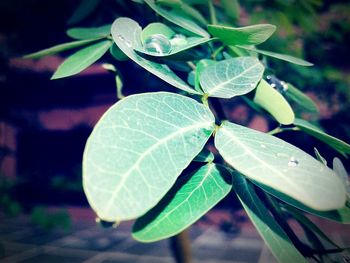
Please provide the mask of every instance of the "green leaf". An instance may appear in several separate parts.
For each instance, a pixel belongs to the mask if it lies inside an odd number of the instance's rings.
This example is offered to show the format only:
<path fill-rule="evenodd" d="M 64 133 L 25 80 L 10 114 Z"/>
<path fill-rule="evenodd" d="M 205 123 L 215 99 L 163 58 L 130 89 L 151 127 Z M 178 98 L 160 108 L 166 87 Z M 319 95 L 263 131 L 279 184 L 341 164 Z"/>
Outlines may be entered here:
<path fill-rule="evenodd" d="M 201 75 L 203 70 L 207 67 L 211 65 L 215 64 L 215 62 L 214 60 L 206 59 L 202 59 L 196 64 L 195 77 L 195 81 L 194 85 L 196 90 L 198 91 L 202 91 L 201 87 L 200 86 L 200 75 Z"/>
<path fill-rule="evenodd" d="M 150 211 L 136 221 L 133 227 L 133 237 L 137 240 L 143 242 L 153 242 L 170 237 L 179 233 L 195 222 L 220 201 L 231 191 L 231 174 L 222 166 L 211 163 L 200 168 L 191 175 L 179 178 L 175 185 L 161 201 Z"/>
<path fill-rule="evenodd" d="M 307 262 L 306 260 L 294 246 L 284 231 L 268 211 L 267 207 L 264 204 L 259 198 L 255 192 L 253 185 L 246 180 L 242 175 L 235 173 L 233 176 L 233 188 L 252 222 L 268 247 L 279 262 L 284 263 Z"/>
<path fill-rule="evenodd" d="M 285 194 L 313 209 L 323 211 L 341 208 L 345 203 L 345 189 L 342 183 L 332 170 L 325 166 L 309 155 L 298 148 L 282 140 L 270 135 L 228 122 L 224 122 L 216 133 L 215 140 L 215 145 L 226 162 L 244 175 L 253 180 Z"/>
<path fill-rule="evenodd" d="M 292 206 L 287 206 L 286 208 L 288 211 L 292 216 L 294 218 L 306 227 L 323 239 L 327 241 L 334 246 L 339 248 L 339 246 L 330 239 L 321 229 L 308 218 L 299 210 L 295 208 Z"/>
<path fill-rule="evenodd" d="M 109 24 L 107 25 L 102 26 L 98 27 L 82 28 L 72 28 L 67 30 L 67 35 L 75 39 L 87 39 L 104 38 L 110 35 L 111 25 Z"/>
<path fill-rule="evenodd" d="M 214 160 L 214 154 L 207 149 L 205 147 L 193 160 L 193 161 L 198 162 L 213 162 Z"/>
<path fill-rule="evenodd" d="M 291 107 L 284 97 L 275 89 L 268 84 L 264 79 L 262 79 L 256 89 L 253 101 L 260 106 L 270 113 L 279 123 L 286 125 L 292 124 L 294 122 L 295 116 L 293 111 Z"/>
<path fill-rule="evenodd" d="M 70 18 L 67 23 L 70 24 L 75 24 L 83 20 L 89 16 L 96 8 L 97 7 L 101 0 L 81 0 L 80 3 Z"/>
<path fill-rule="evenodd" d="M 269 24 L 259 24 L 243 27 L 237 28 L 219 25 L 208 25 L 208 29 L 209 33 L 215 37 L 218 37 L 221 41 L 227 45 L 257 45 L 262 43 L 266 41 L 276 30 L 276 26 Z"/>
<path fill-rule="evenodd" d="M 116 44 L 113 44 L 110 48 L 110 52 L 113 57 L 117 60 L 120 61 L 127 61 L 129 59 L 128 55 L 127 57 Z"/>
<path fill-rule="evenodd" d="M 316 147 L 314 147 L 314 152 L 317 160 L 324 164 L 326 167 L 327 165 L 327 161 L 320 153 Z"/>
<path fill-rule="evenodd" d="M 175 34 L 175 33 L 171 28 L 166 25 L 162 23 L 150 23 L 152 24 L 148 24 L 142 31 L 141 36 L 141 40 L 143 44 L 144 44 L 148 37 L 149 38 L 151 36 L 155 34 L 160 34 L 164 35 L 167 39 L 171 39 Z"/>
<path fill-rule="evenodd" d="M 258 59 L 251 57 L 239 57 L 221 61 L 207 67 L 203 70 L 200 76 L 200 83 L 203 90 L 209 97 L 230 98 L 237 96 L 243 95 L 253 90 L 262 77 L 264 69 L 263 65 L 259 61 Z"/>
<path fill-rule="evenodd" d="M 309 97 L 298 89 L 293 86 L 293 85 L 289 83 L 287 84 L 288 88 L 285 93 L 284 93 L 286 97 L 292 100 L 302 107 L 305 110 L 312 113 L 319 113 L 318 108 L 315 102 Z"/>
<path fill-rule="evenodd" d="M 171 22 L 197 35 L 207 38 L 209 38 L 209 34 L 204 29 L 199 26 L 190 18 L 184 15 L 180 12 L 176 10 L 167 10 L 157 5 L 156 5 L 154 0 L 145 0 L 145 3 L 159 15 Z"/>
<path fill-rule="evenodd" d="M 108 50 L 112 46 L 112 42 L 108 40 L 105 40 L 89 46 L 84 48 L 73 54 L 67 58 L 65 60 L 57 69 L 51 79 L 55 79 L 62 78 L 74 75 L 81 72 L 102 57 Z"/>
<path fill-rule="evenodd" d="M 165 92 L 159 92 L 128 96 L 117 103 L 108 110 L 97 124 L 88 140 L 84 153 L 83 162 L 83 184 L 89 203 L 101 219 L 112 222 L 137 218 L 156 205 L 172 186 L 180 174 L 199 153 L 214 130 L 214 116 L 207 107 L 190 98 L 177 94 Z"/>
<path fill-rule="evenodd" d="M 193 94 L 200 94 L 199 92 L 194 90 L 188 85 L 180 78 L 166 65 L 151 61 L 144 58 L 139 55 L 133 50 L 133 46 L 135 41 L 134 35 L 140 36 L 141 32 L 141 28 L 134 20 L 127 18 L 122 17 L 115 20 L 112 26 L 112 33 L 113 39 L 118 47 L 132 60 L 139 65 L 158 77 L 177 88 Z"/>
<path fill-rule="evenodd" d="M 89 44 L 95 41 L 100 40 L 100 38 L 96 38 L 94 39 L 86 40 L 82 40 L 69 42 L 62 44 L 57 45 L 40 51 L 23 56 L 23 58 L 34 59 L 36 59 L 44 56 L 53 55 L 60 52 L 71 49 Z"/>
<path fill-rule="evenodd" d="M 270 51 L 262 50 L 246 46 L 243 46 L 239 45 L 238 47 L 254 52 L 267 56 L 275 58 L 289 62 L 295 64 L 303 66 L 313 66 L 313 64 L 302 59 L 294 57 L 289 55 L 272 52 Z"/>
<path fill-rule="evenodd" d="M 301 130 L 309 134 L 314 137 L 327 144 L 334 149 L 345 156 L 350 154 L 350 145 L 343 141 L 325 133 L 317 127 L 306 121 L 298 118 L 296 118 L 293 124 Z"/>
<path fill-rule="evenodd" d="M 342 181 L 346 188 L 347 196 L 347 197 L 350 201 L 350 185 L 349 176 L 343 164 L 339 158 L 335 157 L 333 160 L 333 169 L 334 171 L 339 177 Z"/>
<path fill-rule="evenodd" d="M 240 10 L 240 5 L 238 1 L 239 0 L 221 0 L 221 5 L 226 15 L 230 18 L 236 21 L 238 18 L 239 20 Z"/>

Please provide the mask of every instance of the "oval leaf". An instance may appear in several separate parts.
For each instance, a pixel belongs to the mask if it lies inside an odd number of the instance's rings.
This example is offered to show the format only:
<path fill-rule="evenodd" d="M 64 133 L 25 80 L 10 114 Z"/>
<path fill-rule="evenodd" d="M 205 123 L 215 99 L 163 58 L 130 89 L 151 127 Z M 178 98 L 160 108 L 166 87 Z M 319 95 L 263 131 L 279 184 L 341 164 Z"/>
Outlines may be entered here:
<path fill-rule="evenodd" d="M 144 43 L 147 39 L 149 37 L 155 34 L 160 34 L 164 35 L 167 39 L 171 39 L 175 34 L 175 33 L 171 28 L 166 25 L 162 23 L 160 23 L 156 22 L 158 23 L 153 23 L 149 24 L 142 30 L 141 37 L 142 43 Z"/>
<path fill-rule="evenodd" d="M 190 98 L 173 93 L 159 92 L 128 96 L 117 103 L 106 112 L 94 129 L 86 144 L 83 161 L 83 185 L 90 204 L 101 219 L 112 222 L 137 218 L 157 204 L 174 183 L 176 179 L 202 149 L 214 129 L 214 117 L 207 107 Z"/>
<path fill-rule="evenodd" d="M 208 29 L 209 33 L 215 37 L 217 37 L 224 43 L 228 45 L 257 45 L 262 43 L 266 41 L 276 30 L 276 26 L 269 24 L 257 24 L 259 25 L 254 25 L 243 27 L 236 28 L 219 25 L 208 25 Z"/>
<path fill-rule="evenodd" d="M 317 127 L 306 121 L 298 118 L 296 118 L 293 124 L 301 130 L 307 133 L 325 143 L 345 156 L 350 154 L 350 145 L 343 141 L 325 133 Z"/>
<path fill-rule="evenodd" d="M 65 60 L 57 69 L 51 79 L 56 79 L 71 76 L 81 72 L 99 59 L 108 51 L 112 44 L 112 42 L 108 40 L 105 40 L 89 46 L 78 51 L 67 58 Z"/>
<path fill-rule="evenodd" d="M 289 83 L 287 84 L 288 88 L 285 93 L 284 93 L 286 97 L 292 100 L 302 107 L 305 110 L 312 113 L 319 113 L 318 108 L 316 104 L 312 99 L 295 87 L 291 84 Z"/>
<path fill-rule="evenodd" d="M 264 79 L 262 79 L 256 89 L 256 92 L 253 101 L 260 106 L 270 113 L 279 123 L 286 125 L 292 124 L 294 122 L 295 116 L 293 111 L 291 107 L 284 97 L 275 89 L 268 84 Z"/>
<path fill-rule="evenodd" d="M 297 262 L 304 263 L 308 262 L 297 250 L 284 231 L 268 211 L 267 208 L 257 195 L 252 184 L 247 181 L 242 175 L 235 173 L 233 176 L 233 188 L 252 222 L 271 251 L 278 261 L 282 263 L 293 263 Z"/>
<path fill-rule="evenodd" d="M 209 97 L 230 98 L 248 93 L 254 89 L 262 77 L 264 70 L 263 66 L 258 59 L 251 57 L 239 57 L 225 60 L 216 63 L 205 68 L 200 76 L 200 83 L 202 88 Z"/>
<path fill-rule="evenodd" d="M 68 42 L 66 43 L 57 45 L 40 51 L 23 56 L 23 58 L 34 59 L 36 59 L 44 56 L 53 55 L 66 50 L 72 49 L 77 47 L 86 45 L 98 40 L 100 40 L 100 38 L 95 38 L 97 39 L 84 40 Z"/>
<path fill-rule="evenodd" d="M 222 166 L 211 163 L 204 166 L 199 169 L 191 175 L 179 179 L 167 195 L 162 199 L 158 205 L 136 221 L 133 227 L 133 237 L 137 240 L 143 242 L 152 242 L 167 238 L 174 235 L 178 234 L 196 221 L 221 200 L 231 191 L 231 174 Z"/>
<path fill-rule="evenodd" d="M 154 0 L 145 0 L 145 3 L 158 14 L 169 21 L 197 35 L 202 36 L 206 38 L 209 38 L 209 34 L 202 28 L 195 23 L 194 21 L 177 10 L 167 10 L 163 8 L 158 5 L 156 5 Z"/>
<path fill-rule="evenodd" d="M 213 162 L 215 157 L 214 158 L 214 154 L 207 149 L 205 148 L 192 160 L 195 162 Z"/>
<path fill-rule="evenodd" d="M 282 140 L 267 134 L 256 131 L 242 126 L 227 122 L 224 122 L 217 132 L 215 138 L 215 145 L 225 160 L 237 170 L 249 178 L 257 182 L 267 186 L 285 194 L 308 206 L 313 209 L 323 211 L 341 208 L 345 203 L 345 189 L 342 183 L 332 170 L 325 166 L 315 159 L 298 148 Z"/>
<path fill-rule="evenodd" d="M 139 65 L 168 83 L 175 87 L 190 93 L 197 94 L 201 94 L 197 91 L 196 91 L 189 86 L 180 78 L 166 65 L 151 61 L 145 59 L 139 55 L 133 50 L 133 46 L 135 45 L 135 41 L 141 42 L 140 37 L 141 32 L 141 28 L 134 20 L 127 18 L 122 17 L 115 20 L 112 26 L 111 32 L 113 39 L 118 47 L 131 59 Z M 134 36 L 138 36 L 136 40 Z"/>
<path fill-rule="evenodd" d="M 313 64 L 309 62 L 299 58 L 294 57 L 289 55 L 277 53 L 269 51 L 252 48 L 248 46 L 238 46 L 241 48 L 251 51 L 267 56 L 275 58 L 289 62 L 297 65 L 306 66 L 313 66 Z"/>
<path fill-rule="evenodd" d="M 71 37 L 71 38 L 80 39 L 89 39 L 100 38 L 104 38 L 110 35 L 111 27 L 111 25 L 110 24 L 102 26 L 98 27 L 82 28 L 72 28 L 66 31 L 67 35 Z"/>

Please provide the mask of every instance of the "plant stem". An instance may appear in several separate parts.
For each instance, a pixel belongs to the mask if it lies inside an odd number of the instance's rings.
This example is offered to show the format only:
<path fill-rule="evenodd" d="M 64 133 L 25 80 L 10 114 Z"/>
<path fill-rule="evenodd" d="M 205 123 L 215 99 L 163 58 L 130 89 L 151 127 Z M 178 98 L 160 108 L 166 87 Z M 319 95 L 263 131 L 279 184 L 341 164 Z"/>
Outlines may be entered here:
<path fill-rule="evenodd" d="M 217 24 L 217 20 L 216 15 L 215 8 L 213 4 L 212 0 L 208 0 L 208 5 L 209 9 L 210 17 L 211 24 L 215 25 Z"/>
<path fill-rule="evenodd" d="M 189 234 L 187 229 L 182 232 L 174 236 L 170 239 L 170 244 L 173 254 L 176 263 L 190 263 L 191 261 L 191 250 Z"/>

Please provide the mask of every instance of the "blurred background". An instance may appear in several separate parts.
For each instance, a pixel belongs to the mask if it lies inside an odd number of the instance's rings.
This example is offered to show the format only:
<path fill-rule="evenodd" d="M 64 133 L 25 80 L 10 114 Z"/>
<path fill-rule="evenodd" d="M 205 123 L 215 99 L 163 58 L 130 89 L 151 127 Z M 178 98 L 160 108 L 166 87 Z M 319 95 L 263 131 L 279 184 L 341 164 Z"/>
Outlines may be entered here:
<path fill-rule="evenodd" d="M 102 63 L 113 63 L 119 70 L 123 79 L 125 95 L 142 92 L 173 89 L 130 61 L 119 62 L 106 55 L 100 61 L 74 77 L 51 81 L 50 77 L 69 52 L 36 60 L 22 59 L 23 55 L 61 43 L 71 41 L 65 33 L 68 28 L 79 26 L 98 26 L 110 23 L 118 16 L 129 16 L 144 26 L 155 20 L 154 13 L 138 1 L 99 0 L 62 0 L 58 1 L 28 0 L 0 0 L 0 212 L 0 258 L 21 262 L 53 262 L 58 256 L 27 261 L 12 257 L 20 252 L 28 250 L 23 247 L 15 249 L 20 236 L 23 240 L 21 244 L 46 244 L 80 230 L 79 225 L 91 230 L 87 233 L 107 234 L 95 224 L 94 215 L 90 209 L 81 186 L 81 164 L 84 145 L 94 125 L 103 113 L 117 100 L 114 76 L 102 67 Z M 310 114 L 296 107 L 297 114 L 310 120 L 316 120 L 328 133 L 350 143 L 350 69 L 348 48 L 350 44 L 350 1 L 294 0 L 250 0 L 246 1 L 232 1 L 234 7 L 229 10 L 219 1 L 215 1 L 219 20 L 225 17 L 238 26 L 243 26 L 262 22 L 275 24 L 278 28 L 274 36 L 260 48 L 301 57 L 315 64 L 315 67 L 302 67 L 276 60 L 270 60 L 270 66 L 278 78 L 291 83 L 303 91 L 318 104 L 319 114 Z M 229 197 L 200 222 L 198 226 L 214 225 L 218 231 L 230 234 L 253 233 L 233 195 Z M 263 131 L 274 128 L 274 123 L 269 119 L 254 112 L 241 100 L 224 101 L 224 109 L 231 120 Z M 329 147 L 302 133 L 288 132 L 279 135 L 313 155 L 315 146 L 329 162 L 338 154 Z M 10 236 L 19 227 L 32 229 L 28 235 Z M 261 247 L 257 257 L 245 258 L 238 262 L 257 262 L 262 254 Z M 199 238 L 202 230 L 191 232 L 194 238 Z M 84 259 L 73 257 L 66 262 L 80 262 Z M 128 262 L 127 259 L 115 259 L 109 262 Z M 346 167 L 350 171 L 349 160 L 342 159 Z M 109 241 L 113 244 L 108 249 L 119 242 L 114 237 Z M 97 255 L 89 254 L 84 260 Z M 156 262 L 161 259 L 152 259 L 148 262 Z M 95 247 L 104 247 L 103 242 Z M 129 224 L 124 226 L 127 233 Z"/>

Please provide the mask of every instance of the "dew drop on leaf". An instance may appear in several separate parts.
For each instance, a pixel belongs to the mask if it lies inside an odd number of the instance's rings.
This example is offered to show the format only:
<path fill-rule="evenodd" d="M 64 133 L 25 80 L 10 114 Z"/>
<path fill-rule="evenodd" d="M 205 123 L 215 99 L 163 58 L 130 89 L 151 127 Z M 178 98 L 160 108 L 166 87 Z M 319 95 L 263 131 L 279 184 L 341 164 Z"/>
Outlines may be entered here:
<path fill-rule="evenodd" d="M 260 147 L 265 149 L 266 147 L 266 145 L 262 144 L 261 143 Z"/>
<path fill-rule="evenodd" d="M 269 85 L 278 91 L 278 92 L 282 94 L 286 92 L 288 90 L 288 86 L 286 82 L 283 81 L 272 75 L 268 75 L 266 78 L 268 83 L 271 84 Z"/>
<path fill-rule="evenodd" d="M 159 55 L 165 54 L 169 54 L 171 50 L 171 44 L 170 42 L 164 35 L 160 34 L 155 34 L 153 35 L 152 35 L 145 40 L 144 46 L 147 51 L 154 53 L 161 54 Z"/>
<path fill-rule="evenodd" d="M 179 34 L 175 34 L 173 38 L 170 41 L 172 45 L 178 46 L 182 46 L 187 44 L 187 39 L 185 35 Z"/>
<path fill-rule="evenodd" d="M 294 157 L 291 157 L 288 163 L 289 168 L 290 167 L 294 167 L 298 165 L 299 164 L 299 160 L 298 162 Z"/>

